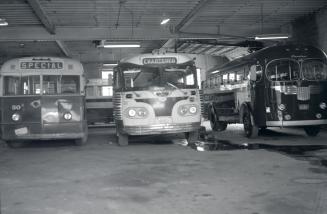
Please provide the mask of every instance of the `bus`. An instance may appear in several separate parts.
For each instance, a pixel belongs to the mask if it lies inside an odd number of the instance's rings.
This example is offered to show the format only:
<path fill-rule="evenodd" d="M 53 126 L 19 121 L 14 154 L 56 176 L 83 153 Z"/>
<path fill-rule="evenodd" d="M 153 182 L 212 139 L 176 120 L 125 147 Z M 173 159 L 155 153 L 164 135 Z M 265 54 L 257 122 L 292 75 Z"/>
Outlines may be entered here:
<path fill-rule="evenodd" d="M 110 79 L 88 79 L 86 86 L 86 99 L 87 121 L 89 127 L 101 127 L 110 126 L 114 124 L 113 112 L 112 93 L 113 95 L 112 88 L 112 74 Z"/>
<path fill-rule="evenodd" d="M 17 147 L 22 145 L 26 141 L 37 140 L 72 139 L 78 145 L 84 144 L 87 140 L 87 126 L 85 114 L 85 83 L 83 65 L 79 62 L 71 59 L 51 57 L 24 57 L 10 60 L 4 63 L 0 71 L 0 106 L 1 104 L 0 114 L 1 138 L 11 147 Z"/>
<path fill-rule="evenodd" d="M 327 124 L 327 112 L 326 108 L 327 98 L 327 77 L 326 54 L 318 48 L 306 45 L 286 44 L 275 46 L 267 47 L 258 51 L 209 70 L 207 78 L 203 85 L 205 116 L 210 122 L 211 126 L 214 131 L 224 131 L 229 123 L 243 123 L 246 137 L 256 136 L 259 130 L 269 127 L 299 127 L 303 128 L 308 136 L 316 136 L 319 132 L 322 125 Z"/>
<path fill-rule="evenodd" d="M 119 145 L 128 145 L 128 140 L 129 136 L 142 135 L 157 135 L 179 133 L 184 133 L 189 143 L 197 141 L 201 120 L 201 114 L 200 95 L 197 80 L 197 73 L 194 59 L 184 54 L 155 52 L 151 54 L 143 54 L 121 60 L 114 70 L 114 94 L 113 98 L 114 108 L 114 115 Z"/>

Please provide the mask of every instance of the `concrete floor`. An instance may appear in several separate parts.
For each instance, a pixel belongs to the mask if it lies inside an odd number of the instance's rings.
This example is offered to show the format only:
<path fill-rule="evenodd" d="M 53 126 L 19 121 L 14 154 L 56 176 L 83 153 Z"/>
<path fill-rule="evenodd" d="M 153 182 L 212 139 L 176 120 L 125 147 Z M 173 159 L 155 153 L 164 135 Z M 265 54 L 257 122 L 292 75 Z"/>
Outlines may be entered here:
<path fill-rule="evenodd" d="M 266 133 L 254 140 L 245 140 L 239 126 L 229 126 L 226 132 L 214 135 L 217 140 L 208 140 L 209 144 L 224 142 L 230 146 L 215 148 L 218 150 L 201 152 L 186 146 L 181 146 L 183 140 L 176 140 L 163 142 L 143 141 L 133 142 L 127 147 L 117 147 L 112 130 L 91 129 L 88 145 L 81 147 L 74 146 L 67 141 L 34 143 L 24 148 L 16 149 L 9 149 L 2 144 L 0 150 L 0 180 L 1 214 L 123 214 L 151 214 L 155 213 L 186 214 L 198 213 L 229 214 L 327 214 L 327 147 L 323 146 L 313 149 L 309 145 L 307 151 L 299 153 L 256 147 L 249 149 L 230 145 L 255 142 L 258 146 L 262 143 L 279 144 L 283 141 L 286 145 L 295 141 L 304 141 L 327 146 L 327 132 L 323 132 L 319 138 L 307 138 L 301 130 L 291 130 L 291 135 L 277 130 Z"/>

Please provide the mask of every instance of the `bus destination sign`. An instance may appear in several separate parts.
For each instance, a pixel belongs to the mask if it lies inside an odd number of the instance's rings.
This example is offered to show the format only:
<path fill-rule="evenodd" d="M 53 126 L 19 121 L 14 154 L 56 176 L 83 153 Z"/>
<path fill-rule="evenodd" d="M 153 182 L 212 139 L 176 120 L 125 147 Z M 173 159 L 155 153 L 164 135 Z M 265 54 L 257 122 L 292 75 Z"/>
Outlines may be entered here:
<path fill-rule="evenodd" d="M 43 62 L 37 61 L 39 62 L 20 62 L 20 69 L 63 69 L 63 62 Z"/>
<path fill-rule="evenodd" d="M 160 58 L 144 58 L 143 60 L 143 64 L 146 65 L 150 65 L 167 64 L 176 64 L 177 62 L 177 58 L 173 57 L 162 57 Z"/>

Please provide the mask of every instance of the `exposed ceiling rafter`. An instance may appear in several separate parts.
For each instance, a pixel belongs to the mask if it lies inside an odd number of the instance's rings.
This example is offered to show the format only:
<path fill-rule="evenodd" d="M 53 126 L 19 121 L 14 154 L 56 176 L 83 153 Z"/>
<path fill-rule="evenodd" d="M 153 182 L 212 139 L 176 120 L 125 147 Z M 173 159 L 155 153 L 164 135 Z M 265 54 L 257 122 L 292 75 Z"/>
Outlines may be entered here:
<path fill-rule="evenodd" d="M 57 45 L 59 46 L 61 50 L 67 57 L 71 57 L 72 56 L 71 53 L 66 45 L 63 41 L 57 40 L 56 41 Z"/>
<path fill-rule="evenodd" d="M 182 30 L 186 27 L 193 22 L 193 20 L 197 17 L 198 13 L 206 4 L 206 3 L 211 0 L 200 0 L 192 10 L 177 24 L 175 28 L 175 32 L 178 32 Z"/>
<path fill-rule="evenodd" d="M 56 28 L 52 21 L 51 20 L 47 15 L 45 12 L 44 8 L 43 8 L 38 0 L 27 0 L 27 1 L 39 19 L 46 29 L 50 34 L 55 34 L 56 32 Z"/>

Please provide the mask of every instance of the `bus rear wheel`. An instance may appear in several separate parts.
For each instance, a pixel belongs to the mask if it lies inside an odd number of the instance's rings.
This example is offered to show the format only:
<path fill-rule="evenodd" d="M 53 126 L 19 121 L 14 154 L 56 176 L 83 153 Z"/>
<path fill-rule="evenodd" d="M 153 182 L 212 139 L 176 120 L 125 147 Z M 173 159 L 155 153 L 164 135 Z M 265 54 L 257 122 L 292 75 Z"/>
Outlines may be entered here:
<path fill-rule="evenodd" d="M 227 126 L 227 122 L 221 121 L 219 121 L 215 112 L 213 108 L 211 108 L 211 111 L 209 113 L 209 118 L 211 127 L 213 131 L 222 131 L 226 130 Z"/>
<path fill-rule="evenodd" d="M 248 109 L 246 110 L 243 115 L 243 122 L 245 135 L 248 139 L 249 138 L 258 136 L 258 127 L 253 124 L 252 116 Z"/>
<path fill-rule="evenodd" d="M 320 126 L 307 126 L 305 127 L 304 128 L 304 129 L 307 135 L 311 137 L 313 137 L 317 136 L 320 131 Z"/>
<path fill-rule="evenodd" d="M 127 146 L 129 143 L 128 139 L 128 135 L 121 133 L 118 131 L 117 134 L 118 145 L 121 146 Z"/>
<path fill-rule="evenodd" d="M 197 142 L 199 138 L 199 131 L 194 131 L 190 132 L 186 132 L 185 134 L 185 137 L 188 143 L 189 144 L 193 144 Z"/>

